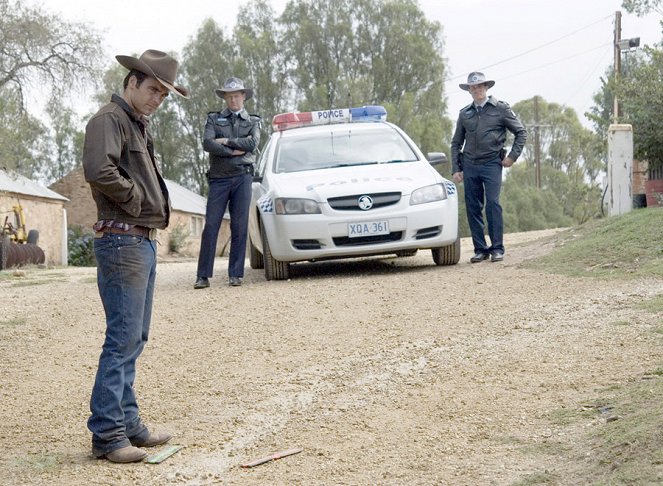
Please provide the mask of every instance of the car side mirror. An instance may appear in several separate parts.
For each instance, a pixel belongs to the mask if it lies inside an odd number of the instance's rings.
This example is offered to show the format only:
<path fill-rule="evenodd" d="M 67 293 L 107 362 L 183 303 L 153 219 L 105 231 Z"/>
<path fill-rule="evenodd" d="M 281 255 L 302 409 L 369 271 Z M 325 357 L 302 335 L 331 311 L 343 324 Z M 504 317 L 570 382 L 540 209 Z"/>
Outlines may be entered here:
<path fill-rule="evenodd" d="M 448 162 L 448 160 L 445 153 L 439 152 L 431 152 L 427 154 L 427 158 L 429 162 L 432 166 L 443 164 Z"/>

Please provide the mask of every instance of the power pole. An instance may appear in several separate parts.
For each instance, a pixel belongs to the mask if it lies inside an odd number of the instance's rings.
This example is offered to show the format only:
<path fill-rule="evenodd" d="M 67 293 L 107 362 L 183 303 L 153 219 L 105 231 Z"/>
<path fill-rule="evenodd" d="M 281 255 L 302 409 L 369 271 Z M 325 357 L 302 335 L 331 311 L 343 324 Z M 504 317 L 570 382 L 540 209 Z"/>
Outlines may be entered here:
<path fill-rule="evenodd" d="M 621 49 L 619 43 L 621 39 L 621 11 L 616 11 L 615 14 L 614 39 L 614 88 L 616 91 L 621 68 Z M 619 106 L 617 94 L 614 91 L 613 102 L 613 123 L 617 125 L 619 116 Z"/>

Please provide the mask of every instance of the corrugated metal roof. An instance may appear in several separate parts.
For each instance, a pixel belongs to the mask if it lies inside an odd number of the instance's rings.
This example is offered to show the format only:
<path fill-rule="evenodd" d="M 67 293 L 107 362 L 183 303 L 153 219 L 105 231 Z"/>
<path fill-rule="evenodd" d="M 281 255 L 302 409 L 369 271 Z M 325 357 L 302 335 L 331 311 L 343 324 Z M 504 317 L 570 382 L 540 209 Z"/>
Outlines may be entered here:
<path fill-rule="evenodd" d="M 0 169 L 0 192 L 8 192 L 37 197 L 67 201 L 68 199 L 46 187 L 39 184 L 25 177 L 18 174 L 8 172 Z"/>
<path fill-rule="evenodd" d="M 205 216 L 206 212 L 206 199 L 198 194 L 180 185 L 173 181 L 166 179 L 165 182 L 169 192 L 172 209 L 190 213 L 197 214 Z"/>

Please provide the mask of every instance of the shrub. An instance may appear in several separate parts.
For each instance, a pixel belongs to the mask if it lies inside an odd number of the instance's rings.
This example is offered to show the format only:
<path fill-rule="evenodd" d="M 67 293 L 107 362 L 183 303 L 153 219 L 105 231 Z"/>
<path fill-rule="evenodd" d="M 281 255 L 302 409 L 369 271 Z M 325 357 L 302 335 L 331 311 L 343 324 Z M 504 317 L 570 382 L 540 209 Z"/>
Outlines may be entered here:
<path fill-rule="evenodd" d="M 190 233 L 184 224 L 178 224 L 174 226 L 169 236 L 169 243 L 168 245 L 170 253 L 177 253 L 185 246 Z"/>
<path fill-rule="evenodd" d="M 96 266 L 93 244 L 94 244 L 94 234 L 86 230 L 79 226 L 70 226 L 68 229 L 68 264 L 74 266 Z"/>

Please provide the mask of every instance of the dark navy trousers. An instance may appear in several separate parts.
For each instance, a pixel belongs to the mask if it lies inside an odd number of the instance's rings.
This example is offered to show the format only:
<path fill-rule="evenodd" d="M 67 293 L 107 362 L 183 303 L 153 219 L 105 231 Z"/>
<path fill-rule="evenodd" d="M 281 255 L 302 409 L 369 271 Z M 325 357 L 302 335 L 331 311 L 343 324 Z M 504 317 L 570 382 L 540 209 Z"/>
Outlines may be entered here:
<path fill-rule="evenodd" d="M 494 252 L 504 253 L 503 236 L 503 223 L 502 208 L 499 202 L 502 180 L 503 167 L 499 158 L 481 164 L 463 163 L 463 176 L 467 216 L 475 252 L 487 254 Z M 484 206 L 491 245 L 486 244 L 483 214 Z"/>
<path fill-rule="evenodd" d="M 209 179 L 209 191 L 206 210 L 206 219 L 201 241 L 197 272 L 197 277 L 212 277 L 218 237 L 224 213 L 228 207 L 230 215 L 231 240 L 228 271 L 228 277 L 243 277 L 245 260 L 249 210 L 251 200 L 252 182 L 253 178 L 251 174 L 247 173 L 229 177 Z"/>

